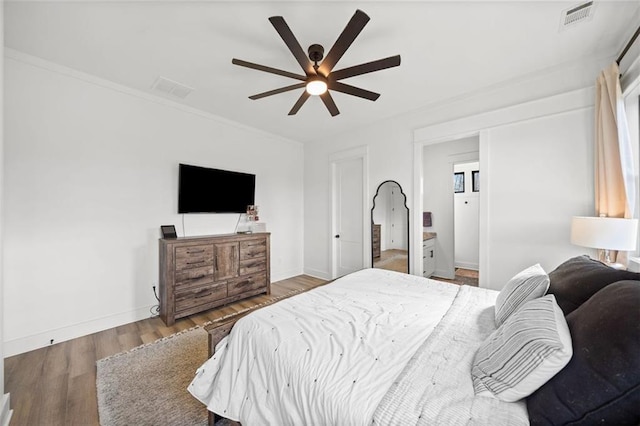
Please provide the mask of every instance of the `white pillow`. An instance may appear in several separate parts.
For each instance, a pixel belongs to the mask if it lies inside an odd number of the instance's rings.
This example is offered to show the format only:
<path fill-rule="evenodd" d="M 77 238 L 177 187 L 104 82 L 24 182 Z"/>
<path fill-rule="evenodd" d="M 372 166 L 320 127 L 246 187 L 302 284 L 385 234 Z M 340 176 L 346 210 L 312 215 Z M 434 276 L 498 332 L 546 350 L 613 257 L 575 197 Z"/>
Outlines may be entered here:
<path fill-rule="evenodd" d="M 548 295 L 527 302 L 486 339 L 475 354 L 471 372 L 476 396 L 491 396 L 504 401 L 511 402 L 519 400 L 530 395 L 560 371 L 568 363 L 572 356 L 572 346 L 570 333 L 563 313 L 557 304 L 554 295 Z"/>
<path fill-rule="evenodd" d="M 498 327 L 512 314 L 521 306 L 528 301 L 544 296 L 548 289 L 550 281 L 548 276 L 540 265 L 537 264 L 522 271 L 513 277 L 500 292 L 497 297 L 495 307 L 495 322 Z"/>

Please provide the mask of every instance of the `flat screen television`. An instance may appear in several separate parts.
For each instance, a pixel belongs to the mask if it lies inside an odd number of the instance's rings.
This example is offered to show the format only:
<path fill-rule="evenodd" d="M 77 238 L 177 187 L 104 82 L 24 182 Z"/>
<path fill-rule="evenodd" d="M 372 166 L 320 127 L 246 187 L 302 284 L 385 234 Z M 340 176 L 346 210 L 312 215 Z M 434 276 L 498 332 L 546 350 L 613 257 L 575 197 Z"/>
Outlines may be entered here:
<path fill-rule="evenodd" d="M 184 164 L 179 164 L 178 213 L 241 213 L 246 212 L 247 206 L 255 204 L 255 175 L 251 174 L 203 167 Z"/>

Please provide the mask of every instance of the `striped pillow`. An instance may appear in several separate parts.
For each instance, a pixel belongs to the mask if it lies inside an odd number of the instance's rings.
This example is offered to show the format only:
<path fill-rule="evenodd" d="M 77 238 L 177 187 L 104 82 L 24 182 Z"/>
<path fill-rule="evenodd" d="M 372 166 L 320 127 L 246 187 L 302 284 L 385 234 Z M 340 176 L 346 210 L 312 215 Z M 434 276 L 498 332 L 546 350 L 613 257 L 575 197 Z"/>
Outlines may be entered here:
<path fill-rule="evenodd" d="M 531 394 L 564 368 L 572 356 L 572 345 L 570 333 L 563 313 L 557 304 L 554 295 L 548 295 L 527 302 L 486 339 L 476 352 L 471 371 L 475 393 L 479 396 L 492 396 L 498 399 L 509 402 L 517 401 Z"/>
<path fill-rule="evenodd" d="M 512 278 L 499 293 L 496 300 L 495 309 L 495 316 L 496 326 L 500 326 L 503 322 L 521 306 L 528 301 L 543 296 L 548 290 L 550 281 L 548 276 L 540 265 L 537 264 L 522 271 Z"/>

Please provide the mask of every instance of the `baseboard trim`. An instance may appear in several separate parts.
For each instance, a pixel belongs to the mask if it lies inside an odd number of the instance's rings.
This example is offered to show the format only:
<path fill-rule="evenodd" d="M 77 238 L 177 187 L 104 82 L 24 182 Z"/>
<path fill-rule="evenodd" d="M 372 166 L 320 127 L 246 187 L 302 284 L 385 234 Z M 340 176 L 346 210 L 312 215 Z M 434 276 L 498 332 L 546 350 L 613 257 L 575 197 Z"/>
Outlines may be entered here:
<path fill-rule="evenodd" d="M 10 422 L 13 412 L 10 408 L 10 394 L 9 393 L 2 395 L 2 400 L 0 408 L 0 426 L 9 426 Z"/>
<path fill-rule="evenodd" d="M 440 269 L 436 269 L 432 275 L 431 274 L 431 278 L 435 279 L 439 278 L 450 279 L 450 280 L 455 279 L 455 275 L 452 276 L 450 272 L 447 270 Z"/>
<path fill-rule="evenodd" d="M 328 272 L 314 269 L 312 268 L 305 268 L 304 270 L 304 274 L 307 275 L 317 278 L 323 279 L 326 280 L 332 280 L 331 276 Z"/>
<path fill-rule="evenodd" d="M 467 269 L 477 271 L 479 271 L 479 264 L 475 263 L 459 262 L 455 262 L 454 264 L 455 268 Z"/>
<path fill-rule="evenodd" d="M 3 347 L 4 356 L 7 357 L 16 355 L 51 345 L 51 341 L 53 338 L 53 344 L 59 343 L 94 333 L 151 317 L 151 310 L 153 306 L 145 306 L 132 311 L 116 314 L 61 328 L 46 331 L 32 335 L 10 340 L 4 342 Z"/>

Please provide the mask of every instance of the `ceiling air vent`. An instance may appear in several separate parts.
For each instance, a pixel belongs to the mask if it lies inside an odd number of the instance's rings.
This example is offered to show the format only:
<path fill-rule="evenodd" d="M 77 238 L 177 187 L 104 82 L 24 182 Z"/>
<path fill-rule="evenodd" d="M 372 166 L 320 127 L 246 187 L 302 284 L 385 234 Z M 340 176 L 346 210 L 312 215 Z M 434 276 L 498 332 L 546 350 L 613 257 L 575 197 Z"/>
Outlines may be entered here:
<path fill-rule="evenodd" d="M 563 11 L 561 15 L 560 28 L 561 31 L 565 29 L 581 22 L 587 21 L 591 19 L 593 14 L 594 1 L 589 1 L 576 6 L 570 8 Z"/>
<path fill-rule="evenodd" d="M 156 80 L 152 86 L 152 90 L 156 91 L 168 96 L 175 98 L 183 99 L 191 93 L 194 89 L 185 85 L 166 78 L 159 76 Z"/>

